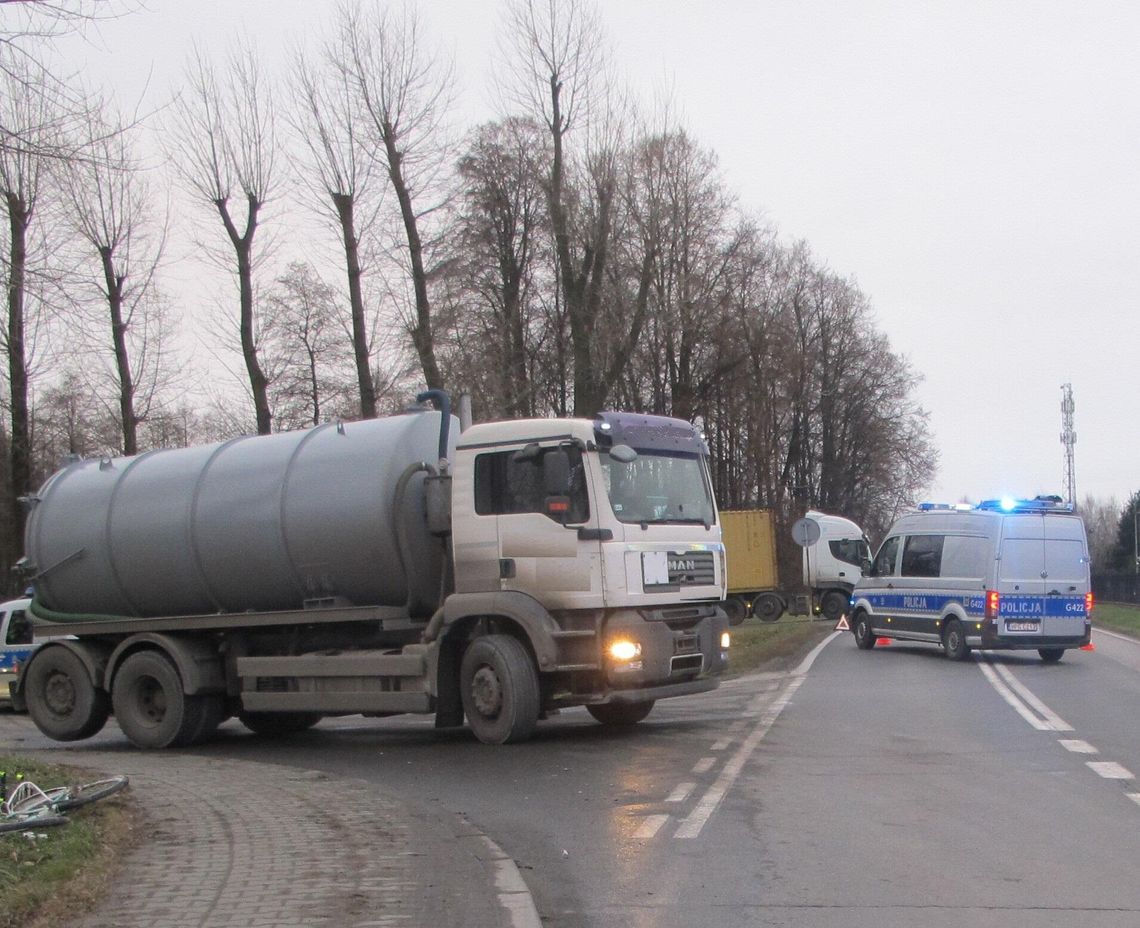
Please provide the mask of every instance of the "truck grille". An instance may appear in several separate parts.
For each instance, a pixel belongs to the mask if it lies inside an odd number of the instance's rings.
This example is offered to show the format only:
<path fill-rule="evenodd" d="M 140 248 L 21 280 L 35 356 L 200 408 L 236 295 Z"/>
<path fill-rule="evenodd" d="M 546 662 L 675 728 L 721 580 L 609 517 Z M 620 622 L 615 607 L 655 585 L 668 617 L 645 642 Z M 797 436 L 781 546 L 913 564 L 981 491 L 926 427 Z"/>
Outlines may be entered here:
<path fill-rule="evenodd" d="M 685 586 L 714 585 L 715 581 L 714 557 L 712 551 L 688 551 L 684 552 L 668 552 L 668 572 L 670 585 Z"/>

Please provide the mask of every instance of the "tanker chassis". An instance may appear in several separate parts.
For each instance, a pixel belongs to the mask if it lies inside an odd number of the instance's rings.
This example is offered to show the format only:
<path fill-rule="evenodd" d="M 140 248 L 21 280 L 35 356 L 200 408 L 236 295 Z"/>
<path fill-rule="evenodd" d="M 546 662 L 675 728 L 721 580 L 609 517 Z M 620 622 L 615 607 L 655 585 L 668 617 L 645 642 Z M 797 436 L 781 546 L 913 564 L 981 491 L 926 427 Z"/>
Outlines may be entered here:
<path fill-rule="evenodd" d="M 299 731 L 328 715 L 434 713 L 436 727 L 468 726 L 486 744 L 525 740 L 548 712 L 581 704 L 603 724 L 628 725 L 645 718 L 657 699 L 711 690 L 728 664 L 724 553 L 702 437 L 688 422 L 658 417 L 608 412 L 589 419 L 516 420 L 472 425 L 460 435 L 445 394 L 429 390 L 410 414 L 188 448 L 71 463 L 48 479 L 30 506 L 24 561 L 36 588 L 29 612 L 44 643 L 24 667 L 14 691 L 42 732 L 61 742 L 86 738 L 100 731 L 111 713 L 132 743 L 147 749 L 203 742 L 230 715 L 261 734 Z"/>

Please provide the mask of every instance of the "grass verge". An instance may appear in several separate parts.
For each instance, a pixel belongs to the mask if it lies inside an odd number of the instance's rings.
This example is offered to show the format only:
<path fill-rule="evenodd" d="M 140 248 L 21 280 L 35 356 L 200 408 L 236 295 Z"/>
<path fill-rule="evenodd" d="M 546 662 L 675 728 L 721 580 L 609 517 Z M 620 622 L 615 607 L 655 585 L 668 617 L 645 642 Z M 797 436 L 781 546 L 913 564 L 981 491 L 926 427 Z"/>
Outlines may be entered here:
<path fill-rule="evenodd" d="M 0 834 L 0 928 L 42 928 L 74 922 L 104 894 L 107 881 L 123 851 L 134 842 L 135 824 L 128 789 L 94 804 L 66 813 L 70 823 L 37 831 Z M 6 772 L 9 791 L 16 785 L 16 773 L 44 788 L 100 779 L 104 774 L 54 765 L 10 754 L 0 754 L 0 769 Z"/>
<path fill-rule="evenodd" d="M 834 627 L 833 622 L 786 616 L 773 623 L 764 623 L 750 618 L 740 625 L 730 628 L 732 641 L 729 653 L 729 676 L 738 676 L 746 673 L 789 669 L 797 664 L 817 643 L 830 634 Z"/>
<path fill-rule="evenodd" d="M 1125 604 L 1107 603 L 1097 603 L 1094 607 L 1092 614 L 1093 626 L 1098 626 L 1136 637 L 1140 637 L 1140 607 Z"/>

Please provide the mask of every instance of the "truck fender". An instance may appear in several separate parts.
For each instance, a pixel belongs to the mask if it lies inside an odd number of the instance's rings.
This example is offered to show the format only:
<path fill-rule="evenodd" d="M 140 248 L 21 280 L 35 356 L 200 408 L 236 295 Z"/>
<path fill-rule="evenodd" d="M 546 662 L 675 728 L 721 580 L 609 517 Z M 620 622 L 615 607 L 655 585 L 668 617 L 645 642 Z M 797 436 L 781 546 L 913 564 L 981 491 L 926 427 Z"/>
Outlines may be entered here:
<path fill-rule="evenodd" d="M 453 594 L 448 597 L 444 605 L 444 621 L 441 635 L 446 636 L 449 629 L 465 618 L 487 616 L 498 616 L 512 620 L 523 630 L 535 656 L 539 671 L 551 669 L 557 665 L 558 653 L 554 632 L 558 631 L 558 626 L 547 610 L 535 599 L 523 593 L 514 591 Z"/>
<path fill-rule="evenodd" d="M 26 678 L 26 669 L 37 657 L 54 649 L 61 648 L 70 651 L 80 660 L 87 672 L 94 687 L 101 688 L 110 650 L 106 645 L 68 638 L 50 641 L 39 647 L 21 670 L 13 687 L 14 708 L 25 710 L 23 691 L 23 683 Z"/>
<path fill-rule="evenodd" d="M 209 642 L 201 639 L 180 637 L 159 633 L 146 632 L 133 635 L 121 642 L 114 650 L 106 666 L 104 687 L 109 690 L 115 673 L 122 662 L 129 654 L 139 650 L 157 650 L 171 659 L 178 671 L 186 695 L 226 692 L 225 677 L 223 663 L 217 649 Z"/>

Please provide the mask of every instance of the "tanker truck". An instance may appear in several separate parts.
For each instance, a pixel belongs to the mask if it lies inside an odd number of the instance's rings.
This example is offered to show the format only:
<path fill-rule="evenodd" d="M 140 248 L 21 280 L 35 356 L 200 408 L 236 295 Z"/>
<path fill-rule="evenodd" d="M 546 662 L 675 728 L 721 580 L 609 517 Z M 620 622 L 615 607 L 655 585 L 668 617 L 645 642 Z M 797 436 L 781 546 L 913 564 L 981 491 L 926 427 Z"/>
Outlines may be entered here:
<path fill-rule="evenodd" d="M 258 734 L 302 731 L 327 715 L 434 713 L 436 728 L 468 725 L 479 740 L 494 744 L 525 740 L 543 717 L 564 707 L 583 706 L 602 724 L 627 726 L 644 719 L 658 699 L 713 690 L 728 661 L 724 552 L 702 436 L 689 423 L 668 418 L 607 411 L 592 419 L 538 419 L 479 423 L 460 432 L 446 395 L 429 390 L 407 414 L 193 447 L 73 462 L 50 477 L 29 504 L 24 563 L 35 586 L 29 612 L 42 645 L 23 668 L 14 690 L 43 734 L 64 742 L 98 733 L 110 715 L 140 749 L 201 743 L 232 715 Z"/>

